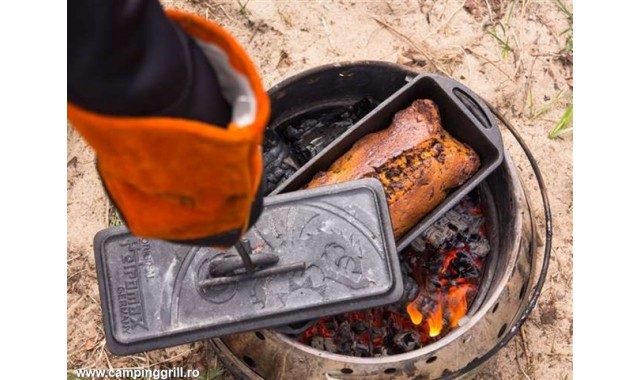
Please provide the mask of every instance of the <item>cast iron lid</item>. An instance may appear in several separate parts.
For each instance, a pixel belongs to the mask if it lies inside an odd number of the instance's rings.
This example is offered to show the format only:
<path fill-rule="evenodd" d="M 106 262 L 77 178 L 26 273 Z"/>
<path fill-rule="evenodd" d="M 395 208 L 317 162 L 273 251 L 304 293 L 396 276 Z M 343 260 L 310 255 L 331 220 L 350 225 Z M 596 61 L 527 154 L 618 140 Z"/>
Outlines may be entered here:
<path fill-rule="evenodd" d="M 123 226 L 103 230 L 96 235 L 94 247 L 107 344 L 112 353 L 128 354 L 171 346 L 218 336 L 297 322 L 319 317 L 389 304 L 399 300 L 403 291 L 402 278 L 383 187 L 377 180 L 368 179 L 265 198 L 265 210 L 255 226 L 247 232 L 243 246 L 226 251 L 180 245 L 164 241 L 136 238 Z M 246 250 L 257 267 L 253 275 L 244 270 L 237 249 Z"/>

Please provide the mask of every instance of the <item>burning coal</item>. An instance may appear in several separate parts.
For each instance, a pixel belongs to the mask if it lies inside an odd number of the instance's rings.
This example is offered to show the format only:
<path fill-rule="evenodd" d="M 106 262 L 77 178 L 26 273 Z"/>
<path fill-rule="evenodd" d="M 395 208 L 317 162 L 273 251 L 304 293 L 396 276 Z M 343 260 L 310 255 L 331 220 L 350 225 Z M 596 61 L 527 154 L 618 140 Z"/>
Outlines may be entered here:
<path fill-rule="evenodd" d="M 479 204 L 478 194 L 474 192 L 463 200 L 426 231 L 423 237 L 401 252 L 401 257 L 405 288 L 403 300 L 394 305 L 323 318 L 296 338 L 303 343 L 319 349 L 350 356 L 369 357 L 392 355 L 415 350 L 440 339 L 453 329 L 459 326 L 476 296 L 482 276 L 484 261 L 490 249 L 486 235 L 485 220 Z"/>

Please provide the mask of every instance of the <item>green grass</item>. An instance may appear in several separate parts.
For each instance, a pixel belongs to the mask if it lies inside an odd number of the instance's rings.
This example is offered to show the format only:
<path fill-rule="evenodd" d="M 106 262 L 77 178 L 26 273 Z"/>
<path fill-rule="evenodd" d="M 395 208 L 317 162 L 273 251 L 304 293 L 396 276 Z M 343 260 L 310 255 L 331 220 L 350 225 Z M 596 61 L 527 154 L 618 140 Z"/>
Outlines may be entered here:
<path fill-rule="evenodd" d="M 571 25 L 573 22 L 573 16 L 572 12 L 569 11 L 566 5 L 563 0 L 556 0 L 556 3 L 561 12 L 564 13 L 567 18 L 570 19 Z"/>
<path fill-rule="evenodd" d="M 487 33 L 495 39 L 501 51 L 502 60 L 508 57 L 509 53 L 513 52 L 514 50 L 511 45 L 511 40 L 508 34 L 509 29 L 515 3 L 513 0 L 510 5 L 505 18 L 505 22 L 500 21 L 495 27 L 491 28 L 487 28 Z"/>
<path fill-rule="evenodd" d="M 248 15 L 247 14 L 247 10 L 246 8 L 250 0 L 246 0 L 243 2 L 239 0 L 236 0 L 238 4 L 240 7 L 240 14 L 244 16 Z"/>
<path fill-rule="evenodd" d="M 508 36 L 506 34 L 506 30 L 500 22 L 498 25 L 501 29 L 502 38 L 498 33 L 497 28 L 489 29 L 487 31 L 496 41 L 501 50 L 501 55 L 503 59 L 508 57 L 509 53 L 513 51 L 512 47 L 510 45 Z"/>
<path fill-rule="evenodd" d="M 222 368 L 211 368 L 204 374 L 198 377 L 198 380 L 212 380 L 223 375 L 226 369 Z"/>
<path fill-rule="evenodd" d="M 572 130 L 573 108 L 572 102 L 566 109 L 564 113 L 553 129 L 551 131 L 548 136 L 548 138 L 553 139 L 557 138 L 562 134 Z"/>
<path fill-rule="evenodd" d="M 569 28 L 562 32 L 561 35 L 566 35 L 566 39 L 565 46 L 563 50 L 564 53 L 568 53 L 573 54 L 573 15 L 571 11 L 567 7 L 564 0 L 555 0 L 558 8 L 565 16 L 569 23 Z"/>
<path fill-rule="evenodd" d="M 573 47 L 573 13 L 568 8 L 564 0 L 555 0 L 557 8 L 566 18 L 570 26 L 560 34 L 562 35 L 566 35 L 565 46 L 560 53 L 565 58 L 571 57 L 571 61 L 572 63 Z M 573 103 L 570 103 L 565 110 L 565 111 L 560 119 L 549 133 L 548 137 L 553 140 L 562 134 L 570 131 L 574 128 L 572 127 L 573 117 Z"/>
<path fill-rule="evenodd" d="M 538 118 L 546 113 L 552 109 L 557 103 L 560 99 L 564 92 L 565 91 L 558 91 L 549 102 L 545 104 L 539 108 L 535 108 L 534 101 L 533 89 L 530 88 L 529 91 L 529 116 L 528 114 L 529 119 L 534 120 Z"/>
<path fill-rule="evenodd" d="M 115 226 L 122 225 L 123 223 L 120 215 L 116 209 L 113 205 L 110 205 L 109 211 L 108 214 L 108 224 L 110 227 Z"/>

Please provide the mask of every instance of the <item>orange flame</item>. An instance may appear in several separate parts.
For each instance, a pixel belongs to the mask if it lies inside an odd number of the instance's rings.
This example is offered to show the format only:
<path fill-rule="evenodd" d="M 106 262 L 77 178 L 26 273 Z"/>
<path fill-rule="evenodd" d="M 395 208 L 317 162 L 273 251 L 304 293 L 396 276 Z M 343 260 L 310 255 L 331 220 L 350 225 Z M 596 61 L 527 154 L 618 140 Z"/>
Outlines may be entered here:
<path fill-rule="evenodd" d="M 448 325 L 452 328 L 457 327 L 459 322 L 467 313 L 467 293 L 475 287 L 471 284 L 460 284 L 455 286 L 451 286 L 448 291 L 444 296 L 439 290 L 434 294 L 432 300 L 435 301 L 430 309 L 425 310 L 418 305 L 424 305 L 424 300 L 427 296 L 424 292 L 420 292 L 416 298 L 406 306 L 406 310 L 409 315 L 411 320 L 414 325 L 421 325 L 425 332 L 431 337 L 437 337 L 442 331 L 444 327 L 444 318 L 447 317 Z"/>
<path fill-rule="evenodd" d="M 435 337 L 439 335 L 443 328 L 443 315 L 442 298 L 439 290 L 436 295 L 437 299 L 434 309 L 424 311 L 419 308 L 418 305 L 423 303 L 425 296 L 421 291 L 416 299 L 407 305 L 406 309 L 414 325 L 422 325 L 424 318 L 425 320 L 423 312 L 426 312 L 426 325 L 423 325 L 426 331 L 428 326 L 428 332 L 430 337 Z"/>
<path fill-rule="evenodd" d="M 415 300 L 407 305 L 406 309 L 410 317 L 412 322 L 416 325 L 420 325 L 423 319 L 423 317 L 422 312 L 418 309 L 417 304 L 417 297 L 416 300 Z"/>
<path fill-rule="evenodd" d="M 451 327 L 457 327 L 460 319 L 466 315 L 467 309 L 467 291 L 472 286 L 468 284 L 464 284 L 459 286 L 454 286 L 450 288 L 447 299 L 448 305 L 449 319 Z"/>
<path fill-rule="evenodd" d="M 438 336 L 442 330 L 443 326 L 443 314 L 442 303 L 438 302 L 436 307 L 434 311 L 429 313 L 427 320 L 429 327 L 429 336 L 434 337 Z"/>

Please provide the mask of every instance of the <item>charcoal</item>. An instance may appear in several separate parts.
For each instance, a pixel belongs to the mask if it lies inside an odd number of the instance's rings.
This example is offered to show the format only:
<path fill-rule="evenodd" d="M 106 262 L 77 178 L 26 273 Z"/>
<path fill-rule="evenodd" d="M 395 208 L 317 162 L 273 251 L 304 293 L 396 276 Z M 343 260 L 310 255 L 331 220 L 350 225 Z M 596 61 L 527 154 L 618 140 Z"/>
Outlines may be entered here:
<path fill-rule="evenodd" d="M 299 166 L 293 157 L 286 143 L 274 131 L 267 129 L 264 137 L 263 156 L 265 179 L 265 186 L 264 193 L 269 194 L 281 183 L 296 172 Z"/>
<path fill-rule="evenodd" d="M 411 247 L 418 252 L 424 252 L 426 249 L 426 244 L 423 238 L 417 238 L 411 243 Z"/>
<path fill-rule="evenodd" d="M 326 349 L 325 348 L 324 342 L 325 338 L 320 336 L 315 336 L 311 338 L 310 342 L 310 346 L 316 349 L 322 350 Z"/>
<path fill-rule="evenodd" d="M 452 229 L 441 219 L 435 223 L 425 231 L 424 236 L 429 244 L 433 246 L 442 246 L 446 242 L 454 238 L 458 233 Z"/>
<path fill-rule="evenodd" d="M 334 319 L 336 318 L 331 318 L 333 319 L 327 320 L 324 324 L 324 325 L 326 328 L 328 330 L 335 333 L 338 329 L 338 322 Z"/>
<path fill-rule="evenodd" d="M 353 332 L 357 334 L 361 334 L 366 331 L 367 331 L 367 327 L 364 322 L 365 321 L 356 320 L 358 321 L 354 321 L 351 326 Z"/>
<path fill-rule="evenodd" d="M 412 301 L 418 295 L 419 287 L 416 281 L 410 274 L 410 270 L 407 262 L 403 260 L 401 267 L 401 271 L 403 279 L 404 289 L 403 294 L 400 300 L 395 303 L 388 306 L 389 309 L 403 315 L 407 303 Z M 381 336 L 385 336 L 386 334 L 381 334 Z"/>
<path fill-rule="evenodd" d="M 302 165 L 319 153 L 334 140 L 345 132 L 359 120 L 375 107 L 376 104 L 371 97 L 366 97 L 348 107 L 323 114 L 315 118 L 299 120 L 295 123 L 282 128 L 281 133 L 284 138 L 291 148 L 292 153 L 297 162 Z"/>
<path fill-rule="evenodd" d="M 341 354 L 348 355 L 352 356 L 352 351 L 353 353 L 352 346 L 352 342 L 350 341 L 344 341 L 346 342 L 342 342 L 337 345 L 336 346 L 336 351 L 334 352 Z"/>
<path fill-rule="evenodd" d="M 420 293 L 416 299 L 417 303 L 417 308 L 422 312 L 423 316 L 428 314 L 437 309 L 438 303 L 439 294 L 434 292 L 430 292 L 427 294 Z M 430 297 L 435 297 L 433 299 Z"/>
<path fill-rule="evenodd" d="M 488 254 L 490 250 L 490 246 L 488 240 L 486 239 L 482 239 L 476 242 L 469 242 L 469 247 L 473 255 L 483 258 Z"/>
<path fill-rule="evenodd" d="M 448 227 L 455 230 L 456 232 L 460 232 L 468 230 L 469 224 L 472 218 L 469 214 L 460 213 L 457 206 L 450 212 L 445 215 L 445 219 L 448 223 Z"/>
<path fill-rule="evenodd" d="M 286 140 L 291 141 L 296 141 L 301 139 L 305 133 L 312 129 L 319 127 L 321 123 L 318 119 L 307 119 L 302 121 L 301 121 L 299 125 L 295 127 L 291 125 L 286 127 L 283 132 L 283 136 Z"/>
<path fill-rule="evenodd" d="M 415 331 L 411 330 L 406 330 L 397 333 L 394 337 L 393 341 L 397 348 L 402 352 L 408 352 L 416 349 L 420 347 L 420 338 L 419 334 Z"/>
<path fill-rule="evenodd" d="M 474 278 L 478 278 L 480 275 L 480 271 L 470 254 L 463 251 L 456 252 L 456 257 L 452 259 L 446 271 L 445 277 L 451 279 Z"/>
<path fill-rule="evenodd" d="M 424 236 L 429 244 L 436 247 L 442 246 L 446 243 L 452 240 L 460 233 L 467 232 L 477 233 L 485 222 L 484 217 L 472 214 L 468 212 L 459 204 L 444 215 L 430 227 L 425 231 Z"/>
<path fill-rule="evenodd" d="M 479 234 L 477 233 L 469 233 L 468 237 L 467 238 L 467 242 L 478 242 L 484 238 Z"/>
<path fill-rule="evenodd" d="M 331 352 L 335 352 L 337 351 L 337 347 L 332 338 L 325 338 L 324 345 L 324 349 L 327 351 Z"/>
<path fill-rule="evenodd" d="M 319 336 L 314 336 L 309 344 L 312 347 L 318 350 L 325 350 L 326 346 L 325 341 L 331 338 L 326 338 Z"/>
<path fill-rule="evenodd" d="M 385 326 L 381 326 L 383 327 L 373 328 L 372 334 L 374 337 L 378 337 L 382 339 L 387 336 L 388 332 L 388 328 Z"/>
<path fill-rule="evenodd" d="M 419 288 L 416 281 L 412 277 L 408 277 L 404 279 L 404 288 L 403 297 L 404 303 L 409 302 L 414 299 L 417 295 L 419 290 Z"/>
<path fill-rule="evenodd" d="M 356 103 L 349 108 L 345 114 L 348 114 L 348 117 L 351 117 L 351 121 L 355 123 L 357 121 L 363 117 L 377 106 L 378 102 L 371 97 L 367 96 Z"/>
<path fill-rule="evenodd" d="M 360 357 L 369 357 L 371 353 L 368 345 L 360 343 L 356 343 L 354 348 L 354 352 L 353 356 Z"/>
<path fill-rule="evenodd" d="M 324 324 L 327 329 L 331 331 L 336 331 L 338 325 L 334 318 L 325 322 Z"/>
<path fill-rule="evenodd" d="M 301 129 L 294 133 L 290 132 L 293 127 L 288 127 L 284 135 L 288 138 L 296 138 L 291 145 L 294 157 L 301 163 L 306 163 L 313 157 L 319 153 L 334 140 L 345 132 L 353 123 L 349 121 L 341 121 L 329 124 L 316 120 L 306 120 L 298 127 Z"/>
<path fill-rule="evenodd" d="M 406 260 L 406 256 L 402 256 L 403 260 L 401 260 L 401 271 L 403 278 L 409 277 L 411 274 L 411 264 Z"/>
<path fill-rule="evenodd" d="M 337 346 L 332 338 L 328 337 L 314 336 L 310 342 L 310 346 L 319 350 L 323 350 L 334 353 L 337 352 L 338 347 Z"/>
<path fill-rule="evenodd" d="M 269 128 L 265 132 L 263 150 L 264 174 L 264 194 L 269 194 L 288 178 L 294 174 L 299 168 L 322 150 L 375 107 L 376 103 L 371 98 L 365 97 L 349 107 L 325 113 L 316 118 L 302 120 L 292 125 L 279 129 L 280 134 Z"/>
<path fill-rule="evenodd" d="M 338 327 L 338 333 L 341 338 L 347 340 L 351 340 L 353 339 L 353 335 L 351 329 L 351 327 L 348 321 L 343 321 Z"/>
<path fill-rule="evenodd" d="M 425 265 L 423 265 L 427 268 L 427 272 L 430 273 L 434 274 L 439 272 L 442 267 L 442 256 L 438 254 L 431 254 L 429 255 L 424 255 L 426 256 Z"/>
<path fill-rule="evenodd" d="M 474 215 L 469 224 L 468 231 L 473 232 L 478 232 L 482 227 L 485 223 L 485 218 L 482 216 L 476 216 Z"/>

